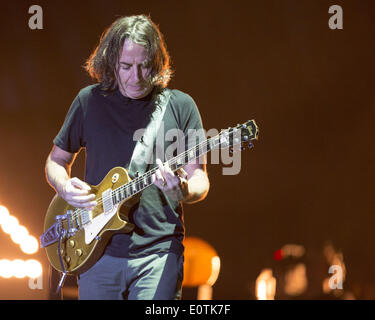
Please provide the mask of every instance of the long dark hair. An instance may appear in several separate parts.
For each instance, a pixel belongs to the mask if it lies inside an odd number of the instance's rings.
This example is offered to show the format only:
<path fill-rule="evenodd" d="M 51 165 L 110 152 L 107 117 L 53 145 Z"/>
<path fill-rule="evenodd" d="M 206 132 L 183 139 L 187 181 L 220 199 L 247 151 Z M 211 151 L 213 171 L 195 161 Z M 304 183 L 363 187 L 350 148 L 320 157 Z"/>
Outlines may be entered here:
<path fill-rule="evenodd" d="M 102 35 L 99 43 L 86 62 L 84 66 L 85 70 L 90 74 L 91 78 L 95 80 L 101 84 L 101 88 L 106 91 L 113 91 L 118 87 L 117 78 L 118 61 L 125 39 L 128 39 L 136 43 L 145 47 L 153 64 L 151 75 L 151 82 L 159 91 L 167 86 L 173 73 L 170 64 L 170 57 L 167 51 L 166 45 L 162 35 L 158 27 L 148 16 L 142 15 L 135 15 L 122 17 L 113 22 L 111 26 L 105 30 Z"/>

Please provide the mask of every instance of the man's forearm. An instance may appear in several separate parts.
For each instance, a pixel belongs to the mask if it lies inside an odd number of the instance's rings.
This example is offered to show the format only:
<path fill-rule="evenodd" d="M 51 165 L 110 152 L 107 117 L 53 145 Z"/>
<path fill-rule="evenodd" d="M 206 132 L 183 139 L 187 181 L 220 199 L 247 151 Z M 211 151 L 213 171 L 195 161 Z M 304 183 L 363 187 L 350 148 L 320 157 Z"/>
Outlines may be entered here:
<path fill-rule="evenodd" d="M 56 162 L 49 157 L 47 160 L 45 168 L 46 178 L 49 184 L 54 188 L 57 193 L 60 193 L 65 183 L 69 178 L 70 174 L 70 168 Z"/>

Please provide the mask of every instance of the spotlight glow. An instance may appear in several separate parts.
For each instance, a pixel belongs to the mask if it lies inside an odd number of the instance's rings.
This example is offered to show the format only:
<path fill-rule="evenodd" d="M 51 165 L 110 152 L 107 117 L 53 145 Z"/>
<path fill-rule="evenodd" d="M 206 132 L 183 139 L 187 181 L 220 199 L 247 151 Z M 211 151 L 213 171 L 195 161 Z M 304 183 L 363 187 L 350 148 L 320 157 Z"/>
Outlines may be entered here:
<path fill-rule="evenodd" d="M 7 208 L 1 205 L 0 206 L 0 225 L 2 225 L 5 220 L 9 217 L 9 212 Z"/>
<path fill-rule="evenodd" d="M 32 254 L 36 253 L 39 247 L 39 244 L 35 237 L 29 235 L 22 241 L 20 245 L 23 252 L 27 254 Z"/>
<path fill-rule="evenodd" d="M 6 234 L 10 234 L 16 230 L 16 229 L 19 225 L 18 219 L 15 217 L 11 215 L 4 219 L 4 220 L 1 225 L 1 226 L 3 230 Z"/>
<path fill-rule="evenodd" d="M 42 273 L 42 268 L 41 263 L 33 259 L 30 259 L 25 262 L 26 275 L 30 278 L 38 278 Z"/>
<path fill-rule="evenodd" d="M 0 262 L 0 276 L 4 278 L 11 278 L 13 275 L 13 269 L 11 261 L 7 259 L 1 259 Z"/>
<path fill-rule="evenodd" d="M 7 278 L 7 279 L 13 277 L 20 279 L 27 277 L 34 279 L 42 275 L 42 268 L 41 264 L 37 260 L 31 259 L 25 261 L 20 259 L 16 259 L 12 261 L 5 259 L 0 259 L 0 277 Z"/>
<path fill-rule="evenodd" d="M 13 276 L 20 279 L 20 278 L 24 278 L 26 276 L 26 272 L 25 263 L 23 260 L 17 259 L 15 260 L 13 260 L 11 264 L 12 264 L 12 268 Z"/>
<path fill-rule="evenodd" d="M 11 238 L 16 244 L 20 244 L 25 241 L 27 241 L 27 237 L 29 236 L 28 230 L 23 226 L 17 226 L 19 227 L 15 228 L 11 234 Z"/>

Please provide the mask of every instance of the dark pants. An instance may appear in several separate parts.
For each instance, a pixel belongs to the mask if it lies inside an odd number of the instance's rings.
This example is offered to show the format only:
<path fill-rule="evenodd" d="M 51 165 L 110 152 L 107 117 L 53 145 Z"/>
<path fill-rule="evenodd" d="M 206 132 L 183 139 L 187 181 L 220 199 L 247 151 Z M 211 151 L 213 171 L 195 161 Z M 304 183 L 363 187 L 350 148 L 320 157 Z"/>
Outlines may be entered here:
<path fill-rule="evenodd" d="M 164 300 L 181 299 L 181 294 L 183 274 L 183 255 L 179 256 L 173 253 L 162 253 L 160 254 L 154 254 L 140 258 L 122 258 L 104 255 L 87 271 L 81 274 L 78 279 L 79 291 L 79 299 L 84 300 L 119 300 L 123 299 L 136 300 Z"/>

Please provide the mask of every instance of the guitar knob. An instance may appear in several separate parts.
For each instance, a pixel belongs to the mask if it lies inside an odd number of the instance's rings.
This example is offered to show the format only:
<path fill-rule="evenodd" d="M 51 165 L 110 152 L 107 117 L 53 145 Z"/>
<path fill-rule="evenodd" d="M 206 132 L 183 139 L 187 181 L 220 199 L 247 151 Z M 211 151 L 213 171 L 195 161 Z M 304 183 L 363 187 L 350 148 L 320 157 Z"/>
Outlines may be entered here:
<path fill-rule="evenodd" d="M 69 263 L 71 260 L 70 256 L 65 256 L 64 258 L 67 263 Z"/>
<path fill-rule="evenodd" d="M 78 256 L 82 256 L 83 253 L 81 249 L 76 249 L 75 254 Z"/>
<path fill-rule="evenodd" d="M 75 245 L 75 241 L 73 240 L 69 240 L 69 245 L 73 248 Z"/>

